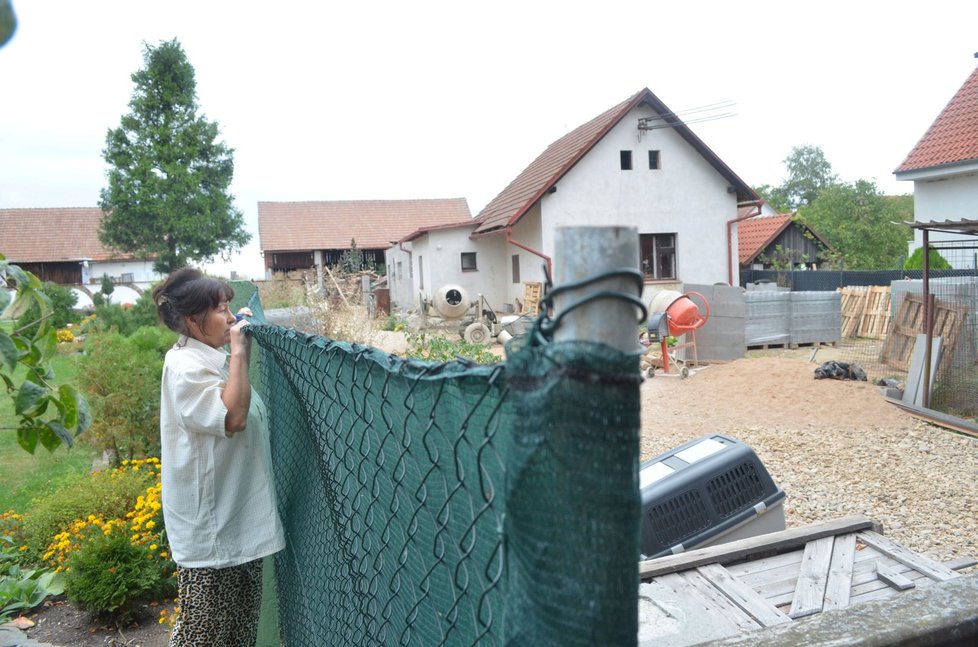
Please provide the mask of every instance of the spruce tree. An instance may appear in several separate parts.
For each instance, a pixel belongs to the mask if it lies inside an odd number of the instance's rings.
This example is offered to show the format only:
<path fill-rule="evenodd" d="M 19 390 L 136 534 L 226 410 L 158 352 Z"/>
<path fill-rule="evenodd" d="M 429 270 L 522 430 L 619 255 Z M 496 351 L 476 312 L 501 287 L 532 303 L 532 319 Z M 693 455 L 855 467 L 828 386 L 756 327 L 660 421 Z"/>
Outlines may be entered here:
<path fill-rule="evenodd" d="M 130 112 L 122 117 L 119 128 L 108 130 L 103 157 L 108 164 L 108 186 L 102 189 L 100 204 L 103 214 L 99 235 L 102 242 L 110 248 L 145 258 L 154 257 L 154 269 L 165 274 L 192 261 L 204 261 L 219 255 L 226 259 L 250 240 L 250 235 L 244 230 L 242 213 L 233 206 L 233 197 L 228 191 L 233 175 L 233 150 L 220 140 L 218 124 L 198 115 L 195 72 L 178 41 L 174 39 L 154 47 L 144 44 L 144 67 L 131 76 L 135 88 L 129 104 Z"/>

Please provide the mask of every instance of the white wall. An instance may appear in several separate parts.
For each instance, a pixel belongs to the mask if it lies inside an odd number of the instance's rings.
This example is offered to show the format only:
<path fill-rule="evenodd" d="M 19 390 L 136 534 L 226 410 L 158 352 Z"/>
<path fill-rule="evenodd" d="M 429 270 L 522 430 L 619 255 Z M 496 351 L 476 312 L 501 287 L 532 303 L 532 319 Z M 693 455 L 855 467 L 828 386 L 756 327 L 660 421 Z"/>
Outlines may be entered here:
<path fill-rule="evenodd" d="M 655 115 L 649 107 L 641 106 L 630 113 L 557 183 L 557 192 L 545 195 L 542 201 L 542 250 L 552 257 L 554 252 L 554 231 L 557 226 L 607 225 L 636 227 L 639 233 L 676 233 L 678 280 L 690 283 L 714 283 L 728 280 L 728 252 L 726 223 L 737 216 L 736 194 L 727 192 L 728 183 L 704 158 L 671 129 L 645 131 L 639 138 L 638 119 Z M 632 150 L 633 170 L 620 170 L 620 150 Z M 660 167 L 657 171 L 648 168 L 648 150 L 659 150 Z"/>
<path fill-rule="evenodd" d="M 151 261 L 128 261 L 126 262 L 91 262 L 89 272 L 89 283 L 98 284 L 104 274 L 117 281 L 121 280 L 122 274 L 132 274 L 134 283 L 162 281 L 165 277 L 153 271 Z"/>
<path fill-rule="evenodd" d="M 978 172 L 960 175 L 949 176 L 938 180 L 930 179 L 923 179 L 914 181 L 914 212 L 916 221 L 921 222 L 968 219 L 973 220 L 978 219 Z M 974 250 L 957 252 L 951 250 L 941 254 L 957 269 L 969 269 L 974 267 Z M 929 235 L 930 244 L 940 241 L 959 240 L 974 243 L 978 242 L 975 236 L 964 236 L 932 231 Z M 914 240 L 911 245 L 909 252 L 923 245 L 922 232 L 915 230 Z"/>

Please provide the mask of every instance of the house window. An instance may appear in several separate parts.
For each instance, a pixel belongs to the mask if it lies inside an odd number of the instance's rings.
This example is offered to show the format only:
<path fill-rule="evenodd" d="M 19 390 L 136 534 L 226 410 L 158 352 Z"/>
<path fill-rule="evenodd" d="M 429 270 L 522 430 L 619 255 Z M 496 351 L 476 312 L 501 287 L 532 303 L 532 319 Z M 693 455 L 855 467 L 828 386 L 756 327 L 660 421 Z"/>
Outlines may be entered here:
<path fill-rule="evenodd" d="M 401 261 L 397 261 L 396 267 L 397 269 L 396 273 L 396 277 L 398 277 L 403 278 L 402 263 Z"/>
<path fill-rule="evenodd" d="M 621 150 L 620 153 L 620 158 L 621 170 L 632 170 L 632 151 L 628 150 Z"/>
<path fill-rule="evenodd" d="M 649 162 L 649 170 L 656 170 L 660 168 L 660 151 L 656 150 L 648 150 Z"/>
<path fill-rule="evenodd" d="M 516 254 L 511 256 L 512 268 L 512 282 L 516 284 L 520 284 L 520 258 L 518 254 Z"/>
<path fill-rule="evenodd" d="M 667 234 L 640 234 L 640 264 L 644 277 L 649 280 L 667 280 L 676 278 L 676 234 L 671 233 Z"/>
<path fill-rule="evenodd" d="M 134 273 L 121 273 L 121 283 L 134 283 Z"/>
<path fill-rule="evenodd" d="M 477 270 L 476 257 L 476 252 L 461 252 L 461 269 L 464 271 L 473 271 Z"/>
<path fill-rule="evenodd" d="M 424 285 L 423 262 L 423 256 L 419 255 L 418 259 L 419 277 L 419 288 L 424 290 Z"/>

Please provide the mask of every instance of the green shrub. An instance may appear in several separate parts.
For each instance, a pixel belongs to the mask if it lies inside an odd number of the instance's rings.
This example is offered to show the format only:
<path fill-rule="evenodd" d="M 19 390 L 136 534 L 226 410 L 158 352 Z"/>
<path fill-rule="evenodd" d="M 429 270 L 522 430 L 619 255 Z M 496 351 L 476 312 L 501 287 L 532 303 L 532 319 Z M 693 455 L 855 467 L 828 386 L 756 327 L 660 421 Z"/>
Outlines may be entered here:
<path fill-rule="evenodd" d="M 120 623 L 125 622 L 136 609 L 135 605 L 141 601 L 161 599 L 174 594 L 175 588 L 172 576 L 172 563 L 159 560 L 147 546 L 131 542 L 127 526 L 113 526 L 106 533 L 93 527 L 80 548 L 72 552 L 65 573 L 65 588 L 69 601 L 93 614 L 110 614 Z"/>
<path fill-rule="evenodd" d="M 129 336 L 140 327 L 160 325 L 150 291 L 146 291 L 137 300 L 135 304 L 116 304 L 105 301 L 101 304 L 95 303 L 95 317 L 88 327 L 96 330 L 105 331 L 114 329 L 124 336 Z"/>
<path fill-rule="evenodd" d="M 113 331 L 102 331 L 89 336 L 86 342 L 84 369 L 78 376 L 80 388 L 87 398 L 93 413 L 93 422 L 83 440 L 103 451 L 108 451 L 119 460 L 159 455 L 159 393 L 164 354 L 177 338 L 175 334 L 159 326 L 138 328 L 129 338 Z"/>
<path fill-rule="evenodd" d="M 48 495 L 34 500 L 30 512 L 22 518 L 23 542 L 27 547 L 25 558 L 40 564 L 53 538 L 76 519 L 83 519 L 91 515 L 109 518 L 123 517 L 134 505 L 138 498 L 154 480 L 155 476 L 151 470 L 137 471 L 104 470 L 90 475 L 81 475 L 65 479 L 61 487 Z"/>
<path fill-rule="evenodd" d="M 951 269 L 950 263 L 936 250 L 931 248 L 929 254 L 929 269 L 939 270 L 944 269 Z M 904 263 L 904 269 L 923 269 L 923 247 L 918 247 Z"/>
<path fill-rule="evenodd" d="M 391 313 L 393 314 L 388 315 L 382 326 L 382 330 L 387 331 L 401 332 L 406 330 L 406 324 L 398 315 Z"/>
<path fill-rule="evenodd" d="M 405 355 L 409 358 L 440 362 L 448 362 L 462 357 L 480 364 L 492 364 L 500 361 L 499 357 L 490 352 L 485 346 L 468 342 L 464 340 L 452 341 L 443 337 L 421 335 L 408 335 L 409 349 Z"/>
<path fill-rule="evenodd" d="M 52 312 L 47 324 L 54 328 L 63 328 L 66 324 L 79 322 L 80 317 L 74 309 L 79 296 L 70 289 L 51 282 L 44 282 L 40 288 L 40 292 L 47 296 L 51 304 Z M 39 325 L 40 310 L 37 305 L 33 303 L 18 319 L 14 328 L 23 329 L 26 336 L 33 336 Z"/>

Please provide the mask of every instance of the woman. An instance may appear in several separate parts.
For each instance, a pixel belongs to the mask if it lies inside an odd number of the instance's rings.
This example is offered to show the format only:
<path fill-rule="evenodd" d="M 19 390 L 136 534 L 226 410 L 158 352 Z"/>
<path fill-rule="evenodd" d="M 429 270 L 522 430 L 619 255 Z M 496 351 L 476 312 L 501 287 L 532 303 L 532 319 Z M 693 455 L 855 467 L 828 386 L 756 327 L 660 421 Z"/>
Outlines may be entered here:
<path fill-rule="evenodd" d="M 262 588 L 262 559 L 284 548 L 284 537 L 277 511 L 271 471 L 266 412 L 249 381 L 250 339 L 242 330 L 249 324 L 228 310 L 234 291 L 225 283 L 205 276 L 195 268 L 176 269 L 153 293 L 160 321 L 181 336 L 165 357 L 161 390 L 161 436 L 162 500 L 166 533 L 178 572 L 180 614 L 170 638 L 170 646 L 241 647 L 255 645 Z"/>

